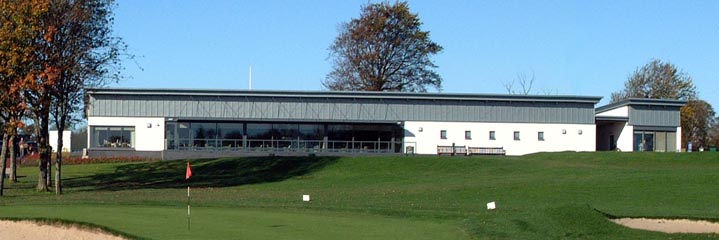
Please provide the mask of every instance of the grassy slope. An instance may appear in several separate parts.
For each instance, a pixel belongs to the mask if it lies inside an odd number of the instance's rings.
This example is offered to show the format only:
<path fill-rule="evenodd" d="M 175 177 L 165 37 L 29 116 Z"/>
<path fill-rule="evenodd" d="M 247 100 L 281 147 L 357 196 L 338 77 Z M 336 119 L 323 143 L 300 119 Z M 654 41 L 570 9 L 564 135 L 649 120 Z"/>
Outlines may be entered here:
<path fill-rule="evenodd" d="M 198 224 L 216 225 L 213 232 L 217 238 L 243 236 L 247 238 L 287 238 L 306 235 L 315 240 L 354 236 L 360 239 L 383 237 L 387 239 L 415 239 L 422 237 L 437 239 L 457 239 L 466 234 L 474 238 L 500 238 L 523 239 L 552 238 L 604 239 L 629 238 L 658 238 L 701 239 L 712 236 L 684 234 L 672 235 L 625 229 L 607 221 L 602 213 L 618 216 L 717 218 L 719 211 L 715 206 L 719 199 L 719 155 L 715 153 L 676 154 L 672 153 L 551 153 L 517 157 L 396 157 L 244 159 L 193 160 L 194 205 L 198 207 Z M 92 222 L 132 234 L 152 238 L 191 238 L 197 235 L 183 235 L 172 222 L 186 223 L 184 218 L 175 218 L 184 213 L 185 193 L 183 178 L 185 163 L 179 161 L 141 164 L 101 164 L 66 167 L 68 193 L 60 198 L 27 190 L 33 183 L 29 177 L 8 191 L 10 197 L 0 199 L 0 217 L 53 217 Z M 301 194 L 312 194 L 314 200 L 310 205 L 299 201 Z M 496 200 L 499 210 L 487 211 L 484 204 Z M 34 177 L 36 172 L 30 167 L 20 172 Z M 126 213 L 135 215 L 118 219 L 113 215 Z M 89 211 L 103 214 L 81 214 Z M 201 220 L 203 211 L 207 219 Z"/>

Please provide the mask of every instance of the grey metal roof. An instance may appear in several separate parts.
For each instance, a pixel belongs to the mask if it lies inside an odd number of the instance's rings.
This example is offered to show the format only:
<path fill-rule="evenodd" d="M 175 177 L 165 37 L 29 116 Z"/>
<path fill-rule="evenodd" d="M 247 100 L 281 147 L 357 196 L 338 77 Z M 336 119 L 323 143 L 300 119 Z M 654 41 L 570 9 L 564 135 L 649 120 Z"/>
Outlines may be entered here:
<path fill-rule="evenodd" d="M 524 95 L 490 94 L 448 93 L 424 93 L 390 92 L 350 91 L 287 91 L 265 90 L 229 90 L 207 89 L 161 89 L 117 88 L 89 88 L 86 93 L 93 95 L 109 94 L 116 95 L 149 95 L 172 96 L 201 96 L 224 97 L 228 96 L 237 97 L 301 97 L 324 98 L 335 98 L 356 99 L 360 98 L 375 99 L 419 99 L 452 100 L 486 101 L 533 102 L 561 102 L 584 103 L 598 103 L 602 97 L 592 96 L 556 95 Z"/>
<path fill-rule="evenodd" d="M 686 100 L 664 99 L 637 98 L 630 98 L 621 101 L 609 104 L 596 108 L 596 113 L 600 113 L 604 112 L 618 108 L 630 105 L 658 106 L 675 107 L 683 107 L 687 102 Z"/>
<path fill-rule="evenodd" d="M 534 96 L 512 95 L 467 94 L 411 93 L 383 92 L 325 92 L 295 91 L 243 91 L 209 90 L 155 89 L 89 89 L 88 94 L 88 116 L 121 117 L 163 117 L 189 120 L 196 119 L 223 121 L 306 121 L 329 122 L 386 122 L 409 121 L 489 122 L 594 124 L 594 107 L 601 97 L 563 96 Z"/>

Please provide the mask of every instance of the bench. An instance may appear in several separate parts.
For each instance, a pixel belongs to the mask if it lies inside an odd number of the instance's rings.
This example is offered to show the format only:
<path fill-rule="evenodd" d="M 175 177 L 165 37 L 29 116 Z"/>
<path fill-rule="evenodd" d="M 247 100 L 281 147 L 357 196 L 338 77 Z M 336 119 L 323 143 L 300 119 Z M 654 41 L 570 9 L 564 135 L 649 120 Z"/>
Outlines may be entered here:
<path fill-rule="evenodd" d="M 444 146 L 438 145 L 437 148 L 437 153 L 438 155 L 447 154 L 454 156 L 455 155 L 466 155 L 467 151 L 467 150 L 466 146 L 453 146 L 447 145 L 449 146 Z"/>
<path fill-rule="evenodd" d="M 453 146 L 442 146 L 438 145 L 437 148 L 437 153 L 438 155 L 447 154 L 453 155 Z"/>
<path fill-rule="evenodd" d="M 505 155 L 507 151 L 502 148 L 504 147 L 468 147 L 467 150 L 467 155 Z"/>

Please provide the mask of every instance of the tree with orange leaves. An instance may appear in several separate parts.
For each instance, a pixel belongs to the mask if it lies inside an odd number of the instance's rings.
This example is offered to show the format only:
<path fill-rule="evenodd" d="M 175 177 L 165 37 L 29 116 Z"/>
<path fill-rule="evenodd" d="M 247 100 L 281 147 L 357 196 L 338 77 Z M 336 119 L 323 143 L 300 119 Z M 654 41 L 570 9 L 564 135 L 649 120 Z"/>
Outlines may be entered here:
<path fill-rule="evenodd" d="M 1 66 L 18 66 L 26 71 L 16 73 L 12 78 L 16 85 L 7 84 L 8 88 L 14 86 L 25 100 L 19 105 L 30 113 L 29 117 L 34 120 L 40 158 L 37 190 L 48 191 L 51 184 L 51 149 L 49 145 L 49 128 L 52 123 L 57 127 L 59 134 L 56 163 L 55 188 L 57 194 L 62 194 L 61 175 L 62 154 L 61 156 L 63 131 L 71 120 L 71 114 L 81 110 L 85 88 L 101 86 L 120 77 L 120 55 L 126 49 L 124 43 L 118 38 L 112 35 L 112 16 L 113 0 L 41 0 L 35 1 L 8 0 L 0 1 L 4 17 L 0 34 L 0 44 L 19 51 L 8 51 L 4 58 L 27 60 L 22 62 L 9 63 Z M 0 96 L 5 100 L 11 97 Z"/>
<path fill-rule="evenodd" d="M 11 181 L 16 181 L 16 157 L 14 144 L 17 133 L 17 129 L 23 125 L 22 118 L 27 105 L 23 100 L 23 94 L 26 88 L 27 79 L 33 78 L 40 68 L 35 59 L 35 46 L 33 42 L 33 38 L 41 28 L 39 18 L 46 11 L 47 3 L 40 1 L 25 1 L 9 0 L 0 2 L 0 118 L 3 122 L 3 144 L 0 159 L 6 159 L 8 149 L 10 153 L 11 172 L 10 177 Z M 5 176 L 6 161 L 2 161 L 2 175 Z M 2 195 L 4 184 L 4 179 L 0 183 L 0 195 Z"/>

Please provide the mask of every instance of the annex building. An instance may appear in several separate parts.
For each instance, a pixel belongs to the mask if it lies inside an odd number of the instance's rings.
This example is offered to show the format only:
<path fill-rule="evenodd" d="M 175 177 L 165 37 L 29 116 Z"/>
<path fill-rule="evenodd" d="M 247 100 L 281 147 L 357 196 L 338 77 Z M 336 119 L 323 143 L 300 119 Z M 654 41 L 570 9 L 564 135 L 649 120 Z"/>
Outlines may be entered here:
<path fill-rule="evenodd" d="M 87 90 L 88 146 L 90 156 L 135 155 L 165 159 L 237 155 L 346 154 L 394 153 L 399 154 L 497 154 L 520 155 L 538 152 L 614 150 L 628 151 L 676 151 L 680 145 L 679 109 L 685 101 L 632 99 L 594 109 L 602 97 L 584 96 L 554 96 L 376 92 L 282 91 L 150 89 L 102 89 Z"/>

